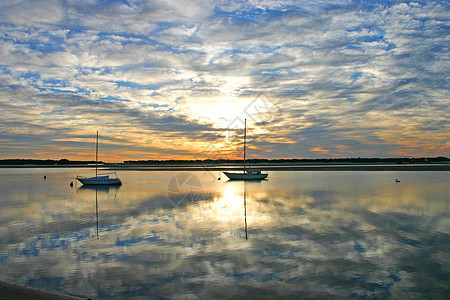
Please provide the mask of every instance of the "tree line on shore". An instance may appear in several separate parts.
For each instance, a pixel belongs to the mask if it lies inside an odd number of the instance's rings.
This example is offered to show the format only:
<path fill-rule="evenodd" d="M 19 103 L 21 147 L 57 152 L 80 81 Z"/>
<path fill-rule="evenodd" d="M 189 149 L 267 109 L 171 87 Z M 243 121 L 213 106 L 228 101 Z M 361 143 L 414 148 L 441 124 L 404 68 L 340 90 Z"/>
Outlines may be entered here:
<path fill-rule="evenodd" d="M 440 156 L 438 157 L 399 158 L 331 158 L 309 159 L 249 159 L 245 161 L 249 164 L 291 164 L 314 163 L 369 163 L 407 164 L 416 163 L 440 163 L 449 162 L 449 158 Z M 244 160 L 215 159 L 217 160 L 208 159 L 204 160 L 127 160 L 121 164 L 130 165 L 200 165 L 215 165 L 238 164 L 242 164 Z M 0 161 L 0 165 L 11 165 L 15 166 L 32 165 L 60 166 L 81 165 L 86 165 L 95 164 L 95 161 L 80 161 L 76 160 L 72 161 L 67 159 L 53 160 L 49 159 L 45 160 L 31 159 L 5 159 Z M 98 164 L 104 164 L 104 162 L 99 161 Z"/>
<path fill-rule="evenodd" d="M 52 166 L 61 165 L 83 165 L 94 164 L 97 162 L 93 161 L 73 161 L 66 159 L 55 160 L 49 159 L 45 160 L 33 159 L 3 159 L 5 160 L 0 160 L 0 165 L 19 165 L 17 166 L 24 165 L 47 165 L 45 166 L 54 165 Z M 99 161 L 98 164 L 99 164 L 103 163 Z"/>
<path fill-rule="evenodd" d="M 278 164 L 282 163 L 289 164 L 314 163 L 395 163 L 399 164 L 406 163 L 430 163 L 449 162 L 448 158 L 439 156 L 441 157 L 431 157 L 409 158 L 360 158 L 362 157 L 354 158 L 331 158 L 309 159 L 247 159 L 246 162 L 250 164 Z M 222 165 L 220 164 L 242 164 L 244 160 L 216 159 L 208 159 L 204 160 L 134 160 L 124 161 L 124 164 L 161 164 L 159 165 L 168 164 L 197 164 L 201 163 Z"/>

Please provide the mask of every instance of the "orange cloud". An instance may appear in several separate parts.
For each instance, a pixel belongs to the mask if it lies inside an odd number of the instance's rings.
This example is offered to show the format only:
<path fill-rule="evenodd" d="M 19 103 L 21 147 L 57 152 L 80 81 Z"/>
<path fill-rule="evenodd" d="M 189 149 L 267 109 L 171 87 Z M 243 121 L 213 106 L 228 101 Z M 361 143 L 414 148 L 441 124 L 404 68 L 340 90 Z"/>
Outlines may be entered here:
<path fill-rule="evenodd" d="M 315 147 L 315 148 L 310 149 L 310 151 L 315 152 L 317 152 L 323 154 L 331 154 L 329 150 L 323 149 L 319 147 Z"/>

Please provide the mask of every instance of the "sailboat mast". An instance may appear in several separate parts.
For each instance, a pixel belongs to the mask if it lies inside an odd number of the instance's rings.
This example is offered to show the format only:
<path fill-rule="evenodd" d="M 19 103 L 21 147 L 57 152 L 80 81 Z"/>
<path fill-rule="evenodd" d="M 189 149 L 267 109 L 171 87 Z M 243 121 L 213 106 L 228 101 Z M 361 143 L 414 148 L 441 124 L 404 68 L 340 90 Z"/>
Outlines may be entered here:
<path fill-rule="evenodd" d="M 245 120 L 244 123 L 245 121 L 244 136 L 244 171 L 245 173 L 246 163 L 246 118 Z"/>
<path fill-rule="evenodd" d="M 98 132 L 97 130 L 96 145 L 96 177 L 98 177 L 98 169 L 97 171 L 98 167 Z"/>

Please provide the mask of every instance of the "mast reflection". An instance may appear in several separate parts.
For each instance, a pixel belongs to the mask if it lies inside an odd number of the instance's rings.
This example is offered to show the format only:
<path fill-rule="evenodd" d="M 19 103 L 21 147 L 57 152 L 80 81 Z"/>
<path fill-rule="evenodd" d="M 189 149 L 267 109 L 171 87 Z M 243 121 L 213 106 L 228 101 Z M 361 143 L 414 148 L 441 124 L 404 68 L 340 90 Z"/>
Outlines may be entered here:
<path fill-rule="evenodd" d="M 245 239 L 248 239 L 248 233 L 247 220 L 246 209 L 247 211 L 246 194 L 246 182 L 244 182 L 244 213 L 245 232 Z"/>
<path fill-rule="evenodd" d="M 98 204 L 98 191 L 96 188 L 95 192 L 96 198 L 95 197 L 96 201 L 96 234 L 98 240 L 99 238 L 99 221 Z"/>
<path fill-rule="evenodd" d="M 95 185 L 83 185 L 77 188 L 77 193 L 80 192 L 85 193 L 83 192 L 95 191 L 95 203 L 96 225 L 96 236 L 98 240 L 99 238 L 99 209 L 98 192 L 108 194 L 111 192 L 114 192 L 114 198 L 116 198 L 117 194 L 117 192 L 120 188 L 121 186 L 96 185 Z"/>

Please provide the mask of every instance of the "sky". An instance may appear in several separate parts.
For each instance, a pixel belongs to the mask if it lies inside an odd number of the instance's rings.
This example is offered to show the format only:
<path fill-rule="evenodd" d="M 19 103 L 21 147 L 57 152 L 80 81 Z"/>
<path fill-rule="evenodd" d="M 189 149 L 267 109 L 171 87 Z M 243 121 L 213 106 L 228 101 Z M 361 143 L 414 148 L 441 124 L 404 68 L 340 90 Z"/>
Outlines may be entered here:
<path fill-rule="evenodd" d="M 450 156 L 449 89 L 450 3 L 446 1 L 398 1 L 332 0 L 328 1 L 222 0 L 215 1 L 89 0 L 1 0 L 0 8 L 0 159 L 14 158 L 92 160 L 95 154 L 95 134 L 100 131 L 99 159 L 105 161 L 188 159 L 226 159 L 242 157 L 244 120 L 247 120 L 248 158 L 305 158 Z"/>

